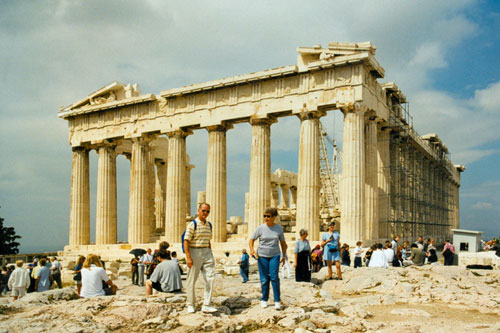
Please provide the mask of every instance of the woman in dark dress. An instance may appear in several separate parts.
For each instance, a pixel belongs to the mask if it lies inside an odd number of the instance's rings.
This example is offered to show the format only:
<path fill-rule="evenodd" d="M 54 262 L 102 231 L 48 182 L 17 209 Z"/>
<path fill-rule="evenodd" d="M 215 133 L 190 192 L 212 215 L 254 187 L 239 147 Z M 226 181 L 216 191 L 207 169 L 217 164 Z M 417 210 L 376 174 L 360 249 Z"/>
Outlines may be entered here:
<path fill-rule="evenodd" d="M 299 233 L 300 238 L 295 243 L 294 253 L 295 257 L 295 261 L 294 265 L 295 269 L 295 278 L 297 282 L 310 282 L 311 278 L 311 270 L 312 266 L 311 261 L 311 250 L 309 242 L 307 239 L 308 233 L 307 229 L 301 229 Z"/>

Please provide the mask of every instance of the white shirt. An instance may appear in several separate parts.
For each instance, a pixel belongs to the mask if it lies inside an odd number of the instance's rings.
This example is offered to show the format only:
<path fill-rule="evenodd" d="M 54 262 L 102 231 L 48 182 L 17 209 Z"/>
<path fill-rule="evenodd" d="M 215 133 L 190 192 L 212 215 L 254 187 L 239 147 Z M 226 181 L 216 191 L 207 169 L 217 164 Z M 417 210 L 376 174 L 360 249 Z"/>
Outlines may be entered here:
<path fill-rule="evenodd" d="M 23 287 L 28 288 L 30 285 L 30 276 L 29 272 L 25 269 L 21 267 L 16 267 L 16 269 L 12 272 L 8 281 L 8 286 L 10 289 Z"/>
<path fill-rule="evenodd" d="M 388 264 L 392 263 L 392 262 L 394 258 L 394 250 L 393 252 L 392 248 L 389 248 L 384 250 L 384 255 L 385 253 L 386 259 Z"/>
<path fill-rule="evenodd" d="M 373 252 L 369 262 L 369 267 L 379 267 L 388 268 L 388 265 L 384 251 L 380 250 L 377 249 L 377 250 Z"/>
<path fill-rule="evenodd" d="M 149 254 L 148 255 L 147 253 L 143 255 L 140 260 L 141 263 L 144 264 L 147 262 L 150 262 L 150 264 L 153 260 L 153 255 Z"/>
<path fill-rule="evenodd" d="M 60 274 L 61 271 L 61 265 L 59 261 L 55 260 L 52 262 L 51 271 L 59 271 Z"/>
<path fill-rule="evenodd" d="M 103 281 L 106 282 L 110 279 L 102 267 L 98 267 L 92 264 L 90 269 L 82 268 L 81 272 L 82 278 L 82 287 L 80 295 L 82 298 L 97 296 L 101 296 L 105 295 L 103 288 Z"/>
<path fill-rule="evenodd" d="M 354 251 L 355 255 L 355 257 L 357 257 L 362 258 L 363 254 L 362 252 L 362 248 L 360 247 L 356 247 Z"/>

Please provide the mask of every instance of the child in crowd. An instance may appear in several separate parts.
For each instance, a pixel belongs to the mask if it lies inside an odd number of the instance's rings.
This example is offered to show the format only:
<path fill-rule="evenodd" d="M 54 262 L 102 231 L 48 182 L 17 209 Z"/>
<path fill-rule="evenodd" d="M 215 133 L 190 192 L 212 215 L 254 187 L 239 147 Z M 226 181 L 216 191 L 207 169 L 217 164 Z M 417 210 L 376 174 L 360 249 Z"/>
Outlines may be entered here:
<path fill-rule="evenodd" d="M 345 266 L 350 266 L 351 261 L 350 256 L 349 249 L 349 245 L 346 243 L 344 243 L 341 249 L 341 264 Z"/>
<path fill-rule="evenodd" d="M 354 251 L 355 256 L 354 261 L 354 268 L 361 267 L 362 267 L 362 255 L 364 251 L 362 249 L 362 243 L 361 241 L 357 241 L 355 250 Z"/>

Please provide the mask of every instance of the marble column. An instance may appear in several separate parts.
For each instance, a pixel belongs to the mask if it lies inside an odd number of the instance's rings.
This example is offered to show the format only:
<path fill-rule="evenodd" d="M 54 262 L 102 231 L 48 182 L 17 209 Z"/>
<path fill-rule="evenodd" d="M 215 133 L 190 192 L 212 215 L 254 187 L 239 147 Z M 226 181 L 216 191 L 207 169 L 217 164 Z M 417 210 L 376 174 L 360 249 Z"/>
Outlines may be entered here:
<path fill-rule="evenodd" d="M 198 191 L 197 194 L 197 202 L 196 211 L 200 205 L 207 202 L 206 199 L 206 191 Z"/>
<path fill-rule="evenodd" d="M 270 188 L 271 166 L 270 137 L 270 126 L 274 121 L 270 119 L 251 119 L 250 123 L 252 127 L 252 143 L 251 148 L 249 192 L 249 215 L 248 234 L 252 235 L 256 228 L 263 223 L 263 215 L 265 210 L 270 204 Z"/>
<path fill-rule="evenodd" d="M 296 208 L 297 196 L 297 188 L 295 186 L 291 186 L 290 189 L 290 208 Z"/>
<path fill-rule="evenodd" d="M 196 167 L 192 164 L 189 164 L 189 157 L 190 156 L 186 155 L 186 160 L 187 158 L 186 165 L 186 214 L 187 218 L 191 218 L 191 170 Z"/>
<path fill-rule="evenodd" d="M 156 182 L 155 161 L 154 154 L 152 149 L 150 148 L 147 155 L 147 163 L 148 181 L 149 179 L 148 188 L 148 206 L 147 210 L 148 222 L 147 222 L 150 227 L 150 233 L 152 233 L 156 230 L 155 211 L 155 188 Z"/>
<path fill-rule="evenodd" d="M 211 207 L 210 219 L 213 226 L 213 242 L 226 242 L 227 207 L 226 160 L 226 136 L 227 126 L 207 126 L 208 136 L 207 172 L 206 179 L 206 198 Z"/>
<path fill-rule="evenodd" d="M 103 146 L 98 149 L 98 166 L 97 189 L 96 222 L 96 245 L 107 244 L 115 244 L 117 241 L 117 194 L 116 171 L 116 155 L 114 146 Z"/>
<path fill-rule="evenodd" d="M 299 145 L 299 158 L 297 191 L 296 230 L 297 234 L 303 228 L 308 230 L 309 236 L 309 240 L 316 241 L 320 239 L 320 178 L 319 141 L 320 137 L 319 118 L 326 113 L 317 111 L 315 112 L 304 112 L 298 115 L 301 121 Z"/>
<path fill-rule="evenodd" d="M 363 242 L 365 235 L 365 163 L 364 112 L 357 109 L 344 110 L 343 150 L 342 164 L 341 227 L 341 238 L 343 243 L 347 243 L 352 246 L 359 240 Z"/>
<path fill-rule="evenodd" d="M 88 150 L 82 147 L 73 148 L 72 170 L 71 193 L 71 197 L 69 241 L 69 245 L 85 245 L 90 244 L 90 201 L 89 178 L 89 154 Z"/>
<path fill-rule="evenodd" d="M 165 228 L 167 241 L 177 243 L 181 241 L 181 236 L 185 229 L 186 225 L 186 190 L 185 183 L 186 175 L 186 136 L 190 133 L 180 130 L 168 133 L 169 141 L 167 172 L 166 201 L 166 224 Z"/>
<path fill-rule="evenodd" d="M 249 219 L 249 192 L 246 192 L 245 195 L 245 200 L 244 217 L 244 222 L 247 223 L 248 223 Z"/>
<path fill-rule="evenodd" d="M 377 122 L 373 119 L 367 119 L 365 123 L 365 182 L 365 238 L 368 240 L 373 240 L 377 239 L 379 234 L 378 205 L 378 177 L 377 170 L 378 172 L 377 151 Z"/>
<path fill-rule="evenodd" d="M 270 188 L 271 189 L 270 200 L 271 200 L 270 205 L 272 207 L 278 208 L 279 204 L 279 184 L 275 183 L 272 182 Z"/>
<path fill-rule="evenodd" d="M 132 151 L 131 160 L 130 183 L 129 210 L 128 233 L 128 244 L 141 244 L 149 242 L 151 228 L 150 223 L 150 207 L 151 205 L 149 201 L 151 197 L 150 193 L 152 190 L 150 187 L 149 152 L 149 138 L 132 138 Z"/>
<path fill-rule="evenodd" d="M 290 190 L 290 186 L 287 184 L 282 184 L 280 185 L 281 191 L 281 195 L 280 208 L 281 208 L 285 209 L 290 208 L 290 202 L 289 198 L 290 198 L 289 192 Z"/>
<path fill-rule="evenodd" d="M 378 179 L 377 183 L 378 187 L 378 202 L 379 212 L 378 216 L 379 224 L 379 231 L 378 238 L 387 238 L 391 236 L 387 231 L 388 227 L 390 200 L 389 194 L 390 186 L 389 179 L 390 181 L 390 154 L 389 150 L 390 130 L 387 128 L 382 127 L 378 133 L 377 142 L 377 173 Z"/>
<path fill-rule="evenodd" d="M 166 193 L 167 164 L 162 160 L 155 160 L 156 167 L 155 188 L 155 230 L 164 230 L 165 226 L 165 215 Z"/>

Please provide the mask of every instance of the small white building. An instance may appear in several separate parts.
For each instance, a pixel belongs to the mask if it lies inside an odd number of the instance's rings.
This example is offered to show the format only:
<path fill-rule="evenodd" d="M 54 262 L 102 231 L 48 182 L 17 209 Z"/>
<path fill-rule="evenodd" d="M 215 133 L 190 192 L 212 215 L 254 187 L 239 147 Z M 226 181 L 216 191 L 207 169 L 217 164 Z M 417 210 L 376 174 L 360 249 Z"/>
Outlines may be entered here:
<path fill-rule="evenodd" d="M 455 248 L 456 253 L 463 252 L 477 252 L 481 251 L 481 237 L 484 232 L 459 229 L 452 229 L 453 235 L 453 244 Z"/>

